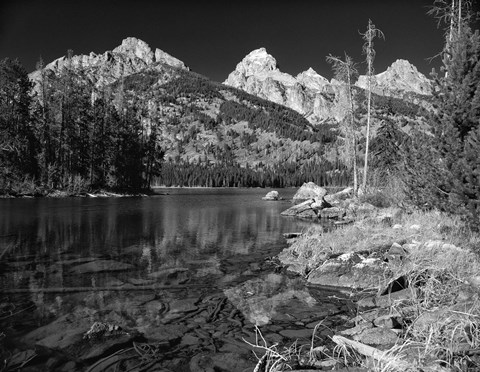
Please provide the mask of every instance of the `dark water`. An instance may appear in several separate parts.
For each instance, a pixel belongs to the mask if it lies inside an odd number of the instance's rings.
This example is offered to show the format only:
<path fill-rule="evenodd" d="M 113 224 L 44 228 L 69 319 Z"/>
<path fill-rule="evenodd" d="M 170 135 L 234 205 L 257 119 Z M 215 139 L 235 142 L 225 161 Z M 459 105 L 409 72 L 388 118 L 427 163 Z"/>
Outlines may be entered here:
<path fill-rule="evenodd" d="M 260 200 L 269 190 L 261 189 L 164 189 L 157 192 L 169 194 L 149 197 L 129 198 L 8 199 L 0 200 L 0 258 L 1 324 L 5 345 L 17 351 L 32 348 L 36 343 L 65 350 L 79 342 L 78 334 L 82 335 L 95 320 L 139 331 L 150 340 L 172 341 L 184 336 L 180 345 L 187 343 L 190 351 L 184 351 L 183 359 L 207 349 L 211 342 L 217 342 L 214 352 L 229 340 L 251 336 L 253 324 L 264 325 L 291 321 L 284 313 L 295 312 L 287 306 L 302 310 L 297 317 L 297 325 L 318 319 L 317 315 L 337 312 L 337 307 L 318 303 L 298 280 L 291 280 L 275 273 L 268 259 L 281 251 L 286 245 L 283 232 L 300 232 L 310 226 L 311 222 L 279 216 L 281 211 L 288 208 L 295 189 L 280 190 L 286 201 L 270 202 Z M 51 336 L 60 329 L 78 330 L 71 340 Z M 84 370 L 86 365 L 79 363 L 77 354 L 76 370 Z M 185 327 L 171 331 L 172 324 Z M 283 337 L 272 332 L 274 341 Z M 173 332 L 172 340 L 164 335 Z M 204 334 L 215 323 L 210 333 Z"/>
<path fill-rule="evenodd" d="M 260 200 L 268 190 L 258 189 L 170 189 L 158 191 L 170 194 L 140 198 L 79 198 L 57 199 L 14 199 L 0 200 L 0 242 L 2 250 L 8 249 L 2 261 L 9 261 L 7 272 L 19 265 L 17 261 L 24 260 L 27 270 L 20 270 L 13 276 L 3 276 L 1 283 L 4 287 L 26 288 L 30 285 L 45 286 L 87 285 L 93 275 L 86 278 L 76 275 L 69 275 L 64 269 L 73 265 L 73 259 L 97 257 L 119 260 L 134 265 L 137 277 L 144 277 L 163 268 L 197 266 L 198 273 L 220 273 L 216 269 L 222 260 L 236 257 L 241 260 L 254 262 L 257 256 L 266 256 L 277 253 L 286 244 L 281 233 L 301 231 L 309 226 L 308 222 L 281 217 L 280 212 L 289 206 L 289 201 L 269 202 Z M 58 265 L 57 271 L 38 274 L 45 265 Z M 285 190 L 281 193 L 288 199 L 293 195 L 294 190 Z"/>

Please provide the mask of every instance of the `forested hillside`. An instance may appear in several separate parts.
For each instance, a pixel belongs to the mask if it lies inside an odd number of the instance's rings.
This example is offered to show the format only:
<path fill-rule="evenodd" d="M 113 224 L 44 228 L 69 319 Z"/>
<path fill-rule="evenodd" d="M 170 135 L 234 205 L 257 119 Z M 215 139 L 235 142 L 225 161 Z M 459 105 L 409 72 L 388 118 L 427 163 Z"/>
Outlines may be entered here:
<path fill-rule="evenodd" d="M 44 66 L 40 62 L 37 70 L 29 75 L 18 61 L 7 59 L 0 61 L 0 194 L 48 194 L 53 190 L 63 190 L 70 194 L 106 189 L 126 191 L 144 189 L 157 185 L 173 186 L 248 187 L 274 187 L 297 186 L 310 180 L 322 185 L 344 185 L 350 183 L 350 173 L 344 123 L 331 120 L 320 125 L 313 125 L 293 109 L 251 95 L 242 90 L 215 82 L 188 70 L 182 62 L 157 49 L 155 53 L 141 40 L 129 37 L 118 47 L 101 55 L 74 56 L 70 50 L 66 56 Z M 407 134 L 425 115 L 425 97 L 408 97 L 404 99 L 374 95 L 374 113 L 373 134 L 388 121 Z M 354 93 L 358 155 L 365 148 L 365 91 L 355 86 Z M 336 99 L 326 91 L 324 99 Z M 356 160 L 361 168 L 361 157 Z"/>
<path fill-rule="evenodd" d="M 41 68 L 35 86 L 19 62 L 7 59 L 0 63 L 0 129 L 1 133 L 0 160 L 2 167 L 0 189 L 2 194 L 45 194 L 55 189 L 76 193 L 103 188 L 122 190 L 147 188 L 152 185 L 206 186 L 294 186 L 310 180 L 323 184 L 346 183 L 341 164 L 328 163 L 322 156 L 326 147 L 336 139 L 335 131 L 327 126 L 315 128 L 300 115 L 291 109 L 257 98 L 239 90 L 216 83 L 189 71 L 160 63 L 139 73 L 127 76 L 107 85 L 98 87 L 84 69 L 68 64 L 68 57 L 60 73 Z"/>

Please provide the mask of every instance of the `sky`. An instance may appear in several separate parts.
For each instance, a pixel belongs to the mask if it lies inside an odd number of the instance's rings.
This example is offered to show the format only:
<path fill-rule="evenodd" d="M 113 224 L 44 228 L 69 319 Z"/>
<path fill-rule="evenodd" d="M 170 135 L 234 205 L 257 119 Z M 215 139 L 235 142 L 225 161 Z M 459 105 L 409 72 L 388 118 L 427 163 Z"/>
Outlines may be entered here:
<path fill-rule="evenodd" d="M 439 59 L 429 60 L 441 51 L 443 43 L 442 30 L 437 28 L 437 21 L 426 13 L 433 0 L 225 0 L 195 1 L 179 0 L 0 0 L 0 58 L 17 58 L 30 73 L 41 56 L 46 64 L 66 54 L 67 49 L 73 49 L 74 55 L 94 53 L 100 54 L 119 45 L 124 38 L 132 36 L 145 41 L 152 49 L 159 48 L 181 60 L 194 71 L 217 81 L 223 82 L 247 53 L 262 46 L 275 57 L 281 71 L 295 75 L 311 67 L 320 74 L 328 78 L 332 77 L 330 66 L 324 61 L 327 54 L 342 55 L 346 52 L 358 62 L 365 60 L 361 53 L 363 42 L 360 33 L 365 31 L 369 19 L 385 34 L 385 40 L 375 40 L 376 58 L 374 65 L 376 72 L 382 72 L 397 59 L 407 59 L 426 75 L 441 64 Z M 360 72 L 364 73 L 365 65 L 359 65 Z"/>

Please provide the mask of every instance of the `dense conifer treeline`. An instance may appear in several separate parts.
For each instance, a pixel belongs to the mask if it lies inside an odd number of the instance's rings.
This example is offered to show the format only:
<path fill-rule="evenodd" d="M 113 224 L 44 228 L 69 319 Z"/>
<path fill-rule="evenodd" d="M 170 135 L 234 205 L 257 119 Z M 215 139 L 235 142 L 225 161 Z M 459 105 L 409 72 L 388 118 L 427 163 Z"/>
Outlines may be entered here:
<path fill-rule="evenodd" d="M 213 82 L 199 75 L 174 68 L 164 70 L 170 75 L 166 83 L 160 84 L 158 71 L 148 71 L 128 76 L 99 90 L 81 67 L 72 67 L 70 53 L 61 72 L 56 74 L 39 66 L 41 74 L 36 86 L 30 81 L 26 72 L 18 61 L 7 59 L 0 61 L 0 162 L 2 169 L 0 176 L 0 194 L 44 194 L 57 188 L 73 194 L 104 188 L 122 190 L 147 188 L 154 184 L 173 186 L 252 187 L 274 187 L 297 186 L 309 180 L 324 185 L 346 184 L 348 180 L 342 170 L 342 165 L 318 160 L 324 145 L 336 141 L 336 132 L 328 125 L 314 128 L 306 119 L 291 109 L 250 95 L 242 91 Z M 281 141 L 305 141 L 318 144 L 314 159 L 295 162 L 263 164 L 256 162 L 255 168 L 239 164 L 230 145 L 221 141 L 224 136 L 240 140 L 240 147 L 246 149 L 258 140 L 259 133 L 272 133 Z M 185 121 L 197 122 L 207 131 L 217 134 L 219 142 L 215 148 L 206 149 L 214 159 L 181 160 L 180 156 L 185 147 L 194 142 L 199 132 L 198 126 L 185 126 Z M 179 137 L 176 144 L 179 153 L 175 159 L 164 159 L 165 148 L 161 148 L 160 139 L 166 130 Z M 218 117 L 205 114 L 197 105 L 199 100 L 220 102 Z M 240 135 L 228 127 L 240 121 L 246 121 L 251 131 Z M 235 101 L 224 99 L 225 92 L 235 97 Z M 151 102 L 155 102 L 157 109 L 151 110 Z M 266 153 L 272 151 L 266 142 Z"/>
<path fill-rule="evenodd" d="M 348 185 L 350 181 L 344 166 L 340 164 L 336 166 L 327 162 L 306 164 L 299 169 L 297 164 L 293 163 L 280 164 L 272 168 L 248 167 L 243 168 L 236 165 L 221 164 L 211 165 L 179 162 L 181 163 L 166 162 L 162 166 L 158 176 L 154 182 L 156 186 L 213 187 L 272 187 L 276 188 L 301 186 L 304 182 L 314 182 L 320 185 L 329 186 Z"/>
<path fill-rule="evenodd" d="M 0 177 L 0 193 L 41 193 L 46 190 L 60 189 L 75 193 L 101 187 L 117 189 L 137 189 L 148 187 L 153 174 L 157 172 L 162 152 L 155 140 L 157 128 L 151 127 L 148 134 L 142 126 L 139 108 L 125 97 L 120 109 L 114 107 L 110 96 L 99 97 L 93 85 L 79 70 L 74 71 L 67 66 L 58 76 L 43 70 L 40 82 L 35 93 L 26 72 L 17 61 L 6 59 L 0 62 L 0 161 L 3 167 Z"/>

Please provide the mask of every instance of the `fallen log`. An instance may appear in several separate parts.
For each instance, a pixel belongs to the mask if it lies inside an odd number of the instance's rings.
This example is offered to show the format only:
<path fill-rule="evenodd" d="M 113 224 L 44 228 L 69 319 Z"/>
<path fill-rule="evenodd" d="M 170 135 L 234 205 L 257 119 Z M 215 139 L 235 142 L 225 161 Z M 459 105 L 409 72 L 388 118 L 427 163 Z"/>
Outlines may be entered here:
<path fill-rule="evenodd" d="M 404 371 L 414 366 L 409 363 L 403 360 L 397 356 L 390 355 L 388 349 L 387 351 L 383 351 L 368 345 L 363 344 L 357 341 L 351 340 L 341 336 L 336 335 L 331 338 L 337 345 L 342 346 L 347 346 L 353 349 L 357 352 L 363 355 L 374 359 L 379 362 L 390 365 L 388 366 L 395 370 Z"/>
<path fill-rule="evenodd" d="M 368 345 L 363 344 L 357 341 L 351 340 L 341 336 L 336 335 L 331 338 L 336 344 L 343 347 L 347 346 L 353 349 L 357 352 L 367 357 L 375 359 L 378 362 L 388 366 L 390 370 L 402 371 L 411 370 L 417 370 L 419 366 L 402 359 L 400 347 L 397 354 L 393 354 L 391 349 L 389 350 L 383 351 Z M 422 366 L 422 371 L 427 372 L 444 372 L 451 371 L 437 364 L 432 365 Z"/>

